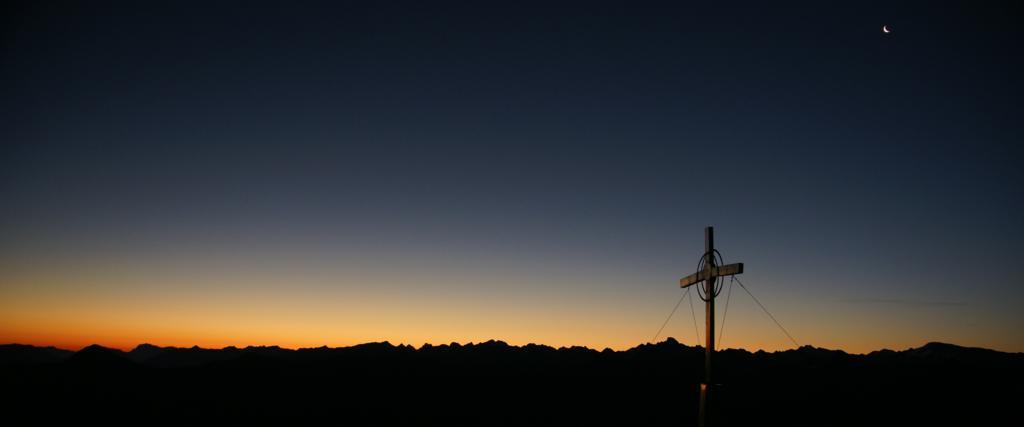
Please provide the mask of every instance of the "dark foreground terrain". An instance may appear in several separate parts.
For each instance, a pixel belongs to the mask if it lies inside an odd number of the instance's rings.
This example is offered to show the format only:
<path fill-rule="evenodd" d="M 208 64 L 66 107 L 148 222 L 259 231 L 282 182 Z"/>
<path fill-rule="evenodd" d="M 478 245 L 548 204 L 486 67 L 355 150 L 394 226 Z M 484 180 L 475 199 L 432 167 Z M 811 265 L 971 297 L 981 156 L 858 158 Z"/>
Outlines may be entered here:
<path fill-rule="evenodd" d="M 478 344 L 413 347 L 374 343 L 350 347 L 290 350 L 273 347 L 228 348 L 219 350 L 141 345 L 128 353 L 92 345 L 78 352 L 18 345 L 0 345 L 1 410 L 7 420 L 56 421 L 148 424 L 166 422 L 217 423 L 318 421 L 329 425 L 436 424 L 488 425 L 513 423 L 523 425 L 696 425 L 699 385 L 703 367 L 703 350 L 671 340 L 618 352 L 530 345 L 515 348 L 497 340 Z M 718 425 L 1019 425 L 1022 419 L 1024 355 L 935 343 L 914 349 L 857 355 L 810 347 L 775 353 L 728 350 L 718 353 L 719 390 L 717 403 Z"/>

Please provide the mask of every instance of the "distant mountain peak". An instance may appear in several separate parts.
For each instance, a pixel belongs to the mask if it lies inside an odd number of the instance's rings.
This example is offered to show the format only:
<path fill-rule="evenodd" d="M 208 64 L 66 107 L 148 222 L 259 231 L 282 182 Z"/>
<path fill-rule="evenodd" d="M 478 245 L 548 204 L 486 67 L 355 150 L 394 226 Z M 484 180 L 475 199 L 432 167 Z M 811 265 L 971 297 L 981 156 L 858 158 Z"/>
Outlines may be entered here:
<path fill-rule="evenodd" d="M 963 358 L 968 356 L 989 353 L 997 353 L 996 351 L 982 348 L 970 347 L 965 347 L 953 344 L 938 342 L 930 342 L 918 348 L 912 348 L 905 351 L 905 352 L 916 356 L 938 358 Z"/>
<path fill-rule="evenodd" d="M 120 350 L 112 349 L 95 343 L 82 348 L 79 352 L 86 352 L 107 351 L 118 351 Z"/>
<path fill-rule="evenodd" d="M 127 357 L 136 362 L 144 362 L 165 353 L 168 349 L 147 343 L 144 343 L 137 346 L 127 353 Z"/>
<path fill-rule="evenodd" d="M 146 351 L 154 349 L 162 349 L 164 348 L 148 343 L 141 343 L 136 346 L 132 351 Z"/>
<path fill-rule="evenodd" d="M 920 348 L 925 349 L 960 349 L 967 348 L 969 347 L 964 347 L 953 344 L 934 341 L 927 343 Z"/>
<path fill-rule="evenodd" d="M 74 354 L 69 360 L 71 363 L 111 367 L 112 366 L 124 366 L 133 364 L 126 354 L 120 350 L 106 347 L 97 344 L 93 344 L 83 348 Z"/>
<path fill-rule="evenodd" d="M 61 362 L 73 356 L 74 352 L 50 346 L 46 347 L 38 347 L 30 345 L 18 344 L 4 344 L 0 346 L 0 365 L 23 364 L 40 364 Z"/>

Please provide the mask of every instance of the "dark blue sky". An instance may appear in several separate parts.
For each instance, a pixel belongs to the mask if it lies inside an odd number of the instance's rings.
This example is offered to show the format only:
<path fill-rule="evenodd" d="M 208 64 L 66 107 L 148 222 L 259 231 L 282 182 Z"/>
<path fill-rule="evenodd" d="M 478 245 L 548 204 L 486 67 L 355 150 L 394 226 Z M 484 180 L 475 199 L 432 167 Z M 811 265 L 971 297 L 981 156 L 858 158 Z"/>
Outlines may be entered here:
<path fill-rule="evenodd" d="M 933 339 L 1022 351 L 1022 280 L 1015 264 L 1024 254 L 1022 209 L 1021 5 L 992 2 L 743 2 L 728 6 L 683 2 L 398 2 L 178 3 L 166 5 L 107 2 L 97 4 L 16 2 L 3 10 L 0 176 L 0 288 L 11 302 L 50 289 L 52 299 L 73 300 L 94 291 L 106 301 L 143 287 L 143 300 L 159 300 L 185 281 L 167 271 L 194 270 L 199 283 L 227 270 L 246 277 L 261 268 L 293 272 L 288 285 L 260 284 L 268 296 L 301 294 L 329 300 L 325 288 L 373 297 L 360 308 L 416 299 L 403 291 L 435 291 L 466 300 L 431 303 L 422 314 L 463 313 L 429 333 L 407 333 L 399 326 L 366 332 L 365 340 L 465 340 L 478 336 L 459 327 L 476 319 L 472 308 L 511 299 L 501 319 L 544 318 L 551 322 L 492 332 L 530 340 L 620 346 L 647 340 L 679 294 L 674 281 L 697 267 L 704 225 L 715 225 L 726 260 L 747 263 L 747 282 L 809 343 L 854 349 L 909 346 Z M 576 320 L 634 325 L 619 332 L 547 334 L 568 306 L 585 313 L 589 303 L 597 315 Z M 252 287 L 250 278 L 235 278 L 195 293 Z M 784 337 L 735 343 L 751 347 L 784 347 Z M 56 270 L 81 279 L 41 280 Z M 76 304 L 85 316 L 104 305 Z M 139 276 L 113 285 L 125 270 Z M 0 332 L 16 338 L 23 328 L 9 327 Z M 685 337 L 686 323 L 670 333 Z M 551 305 L 538 313 L 537 299 Z"/>

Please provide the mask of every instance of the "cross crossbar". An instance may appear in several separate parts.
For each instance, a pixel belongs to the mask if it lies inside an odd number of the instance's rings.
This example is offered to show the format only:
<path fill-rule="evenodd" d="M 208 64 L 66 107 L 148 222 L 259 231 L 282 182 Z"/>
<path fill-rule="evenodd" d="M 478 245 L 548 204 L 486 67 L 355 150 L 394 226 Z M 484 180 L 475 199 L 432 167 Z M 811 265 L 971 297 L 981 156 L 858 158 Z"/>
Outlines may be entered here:
<path fill-rule="evenodd" d="M 713 266 L 709 269 L 702 270 L 685 277 L 679 280 L 680 286 L 682 289 L 708 279 L 710 277 L 717 277 L 734 275 L 743 273 L 743 263 L 734 263 L 718 267 L 719 266 Z"/>

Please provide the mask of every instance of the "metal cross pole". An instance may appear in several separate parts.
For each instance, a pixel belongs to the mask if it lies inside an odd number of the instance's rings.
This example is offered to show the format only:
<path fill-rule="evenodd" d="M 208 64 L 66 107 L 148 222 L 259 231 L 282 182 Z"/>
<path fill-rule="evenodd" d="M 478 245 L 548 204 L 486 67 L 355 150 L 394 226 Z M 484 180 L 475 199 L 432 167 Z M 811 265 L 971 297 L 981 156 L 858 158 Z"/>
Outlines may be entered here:
<path fill-rule="evenodd" d="M 679 287 L 683 288 L 703 282 L 706 305 L 706 337 L 705 360 L 705 381 L 701 384 L 699 426 L 710 426 L 712 418 L 710 408 L 712 377 L 712 362 L 714 351 L 714 310 L 715 286 L 717 278 L 725 276 L 741 274 L 743 270 L 743 264 L 739 263 L 717 266 L 716 251 L 714 247 L 714 240 L 713 227 L 708 226 L 705 230 L 705 252 L 701 259 L 699 271 L 681 279 Z"/>

